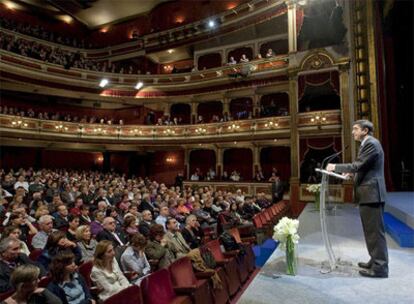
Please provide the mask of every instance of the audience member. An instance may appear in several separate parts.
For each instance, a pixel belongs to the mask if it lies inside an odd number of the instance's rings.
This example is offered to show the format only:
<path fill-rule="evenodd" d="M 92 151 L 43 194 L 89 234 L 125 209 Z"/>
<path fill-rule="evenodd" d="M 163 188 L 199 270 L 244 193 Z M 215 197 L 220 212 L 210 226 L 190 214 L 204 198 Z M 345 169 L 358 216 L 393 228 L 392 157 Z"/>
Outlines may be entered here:
<path fill-rule="evenodd" d="M 115 257 L 115 252 L 114 247 L 112 242 L 107 240 L 103 240 L 97 244 L 94 256 L 94 265 L 91 274 L 91 278 L 93 281 L 101 291 L 98 296 L 101 301 L 104 301 L 111 296 L 130 286 L 130 283 L 122 272 Z"/>

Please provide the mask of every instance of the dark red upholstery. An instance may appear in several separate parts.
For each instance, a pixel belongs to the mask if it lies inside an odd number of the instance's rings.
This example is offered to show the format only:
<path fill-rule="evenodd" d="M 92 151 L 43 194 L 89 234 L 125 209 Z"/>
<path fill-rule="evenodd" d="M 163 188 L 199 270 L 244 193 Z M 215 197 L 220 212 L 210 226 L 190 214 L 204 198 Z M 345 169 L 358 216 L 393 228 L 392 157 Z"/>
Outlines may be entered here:
<path fill-rule="evenodd" d="M 41 249 L 35 249 L 30 252 L 29 257 L 32 261 L 37 261 L 37 260 L 42 253 L 43 250 Z"/>
<path fill-rule="evenodd" d="M 178 296 L 175 292 L 173 288 L 169 272 L 167 269 L 162 269 L 144 278 L 141 283 L 141 286 L 143 294 L 144 304 L 174 304 L 179 303 L 188 304 L 192 303 L 191 298 L 187 296 Z"/>
<path fill-rule="evenodd" d="M 79 272 L 84 278 L 88 287 L 91 288 L 92 284 L 92 280 L 91 280 L 90 276 L 93 266 L 93 261 L 89 261 L 84 263 L 79 266 Z"/>
<path fill-rule="evenodd" d="M 135 285 L 133 285 L 113 295 L 104 301 L 103 304 L 139 304 L 143 303 L 141 291 L 139 287 Z"/>
<path fill-rule="evenodd" d="M 194 303 L 206 304 L 210 304 L 213 300 L 211 291 L 207 279 L 197 279 L 194 273 L 191 261 L 188 257 L 185 257 L 177 260 L 169 266 L 170 274 L 175 292 L 189 294 L 192 298 Z"/>
<path fill-rule="evenodd" d="M 255 268 L 255 258 L 254 253 L 252 248 L 252 244 L 255 239 L 254 237 L 247 239 L 251 242 L 243 242 L 239 232 L 237 228 L 233 228 L 229 230 L 229 232 L 235 239 L 237 243 L 243 246 L 246 253 L 245 257 L 247 269 L 249 273 L 253 272 Z"/>
<path fill-rule="evenodd" d="M 41 278 L 38 284 L 38 287 L 42 288 L 46 288 L 48 284 L 52 281 L 51 277 L 47 276 L 42 278 Z"/>
<path fill-rule="evenodd" d="M 15 291 L 13 290 L 8 291 L 3 293 L 0 293 L 0 301 L 3 301 L 11 296 Z"/>
<path fill-rule="evenodd" d="M 222 252 L 220 246 L 219 240 L 214 240 L 207 243 L 206 245 L 211 251 L 218 265 L 223 266 L 227 277 L 228 286 L 229 290 L 229 294 L 232 296 L 237 292 L 240 286 L 240 279 L 238 271 L 238 265 L 236 260 L 234 257 L 226 258 Z"/>

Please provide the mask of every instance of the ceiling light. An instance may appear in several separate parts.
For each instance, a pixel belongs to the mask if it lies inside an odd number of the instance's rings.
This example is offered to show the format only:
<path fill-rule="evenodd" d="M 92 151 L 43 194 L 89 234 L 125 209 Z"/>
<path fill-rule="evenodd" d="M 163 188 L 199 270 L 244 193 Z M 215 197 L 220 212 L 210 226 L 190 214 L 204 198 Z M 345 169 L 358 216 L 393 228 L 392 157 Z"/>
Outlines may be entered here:
<path fill-rule="evenodd" d="M 143 82 L 140 81 L 136 84 L 135 89 L 137 90 L 141 89 L 143 86 L 144 85 Z"/>
<path fill-rule="evenodd" d="M 18 8 L 17 4 L 16 4 L 13 2 L 9 1 L 5 1 L 4 4 L 8 9 L 13 10 Z"/>
<path fill-rule="evenodd" d="M 208 22 L 208 26 L 211 28 L 214 28 L 216 25 L 215 21 L 211 20 Z"/>
<path fill-rule="evenodd" d="M 166 51 L 170 54 L 171 54 L 175 51 L 172 49 L 170 49 Z"/>
<path fill-rule="evenodd" d="M 105 78 L 101 80 L 99 85 L 102 89 L 103 88 L 109 83 L 108 79 L 105 79 Z"/>

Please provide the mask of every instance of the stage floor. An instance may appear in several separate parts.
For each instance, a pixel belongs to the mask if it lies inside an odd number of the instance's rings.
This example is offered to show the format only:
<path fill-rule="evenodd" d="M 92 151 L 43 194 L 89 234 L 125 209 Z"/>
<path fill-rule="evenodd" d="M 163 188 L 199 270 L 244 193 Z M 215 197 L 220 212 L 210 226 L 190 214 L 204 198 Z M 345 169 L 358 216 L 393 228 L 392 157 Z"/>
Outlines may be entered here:
<path fill-rule="evenodd" d="M 414 248 L 400 248 L 387 234 L 387 239 L 389 251 L 389 278 L 383 279 L 361 277 L 358 272 L 357 262 L 370 260 L 368 255 L 363 237 L 362 226 L 360 221 L 358 208 L 351 204 L 339 205 L 328 217 L 328 227 L 331 237 L 331 241 L 336 257 L 343 261 L 349 263 L 344 272 L 337 272 L 326 274 L 321 274 L 321 263 L 327 260 L 327 256 L 320 231 L 319 213 L 313 210 L 314 205 L 309 203 L 299 218 L 300 222 L 299 233 L 301 237 L 298 247 L 298 276 L 288 276 L 284 274 L 284 253 L 278 248 L 273 254 L 241 297 L 238 303 L 245 304 L 298 303 L 302 304 L 311 303 L 333 303 L 337 304 L 346 303 L 385 303 L 414 303 L 413 283 L 414 279 Z"/>

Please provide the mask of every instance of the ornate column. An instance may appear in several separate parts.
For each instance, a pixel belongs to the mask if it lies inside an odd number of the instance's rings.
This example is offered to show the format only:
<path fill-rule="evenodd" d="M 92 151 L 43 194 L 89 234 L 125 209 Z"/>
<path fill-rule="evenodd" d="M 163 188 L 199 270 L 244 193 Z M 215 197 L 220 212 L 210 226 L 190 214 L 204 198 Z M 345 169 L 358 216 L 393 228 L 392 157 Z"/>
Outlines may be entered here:
<path fill-rule="evenodd" d="M 288 0 L 290 1 L 287 1 L 288 13 L 288 37 L 289 49 L 289 53 L 293 53 L 297 52 L 297 43 L 296 22 L 296 1 L 292 0 Z"/>
<path fill-rule="evenodd" d="M 164 116 L 170 116 L 170 114 L 171 104 L 169 103 L 165 103 L 164 108 Z"/>
<path fill-rule="evenodd" d="M 346 164 L 352 161 L 352 151 L 354 151 L 353 147 L 355 144 L 351 137 L 351 131 L 352 125 L 351 125 L 354 116 L 352 103 L 350 102 L 349 73 L 350 63 L 339 65 L 340 94 L 341 105 L 342 121 L 342 149 L 349 147 L 343 151 L 343 160 Z M 348 180 L 343 182 L 344 190 L 344 202 L 352 202 L 353 190 L 353 184 L 352 180 Z"/>
<path fill-rule="evenodd" d="M 188 179 L 187 180 L 190 178 L 189 171 L 189 158 L 191 151 L 191 150 L 185 147 L 184 150 L 184 179 Z"/>
<path fill-rule="evenodd" d="M 222 174 L 223 170 L 223 156 L 224 150 L 221 148 L 217 147 L 215 150 L 216 156 L 216 173 L 217 179 L 221 179 Z"/>
<path fill-rule="evenodd" d="M 198 112 L 197 114 L 198 103 L 193 102 L 192 104 L 191 102 L 191 122 L 192 124 L 196 123 L 197 119 L 197 116 Z"/>
<path fill-rule="evenodd" d="M 230 98 L 226 97 L 225 96 L 222 100 L 223 108 L 222 114 L 224 117 L 224 115 L 227 111 L 227 113 L 230 117 L 230 102 L 231 102 Z"/>
<path fill-rule="evenodd" d="M 253 117 L 257 118 L 258 117 L 260 116 L 260 103 L 261 95 L 255 94 L 252 96 L 253 112 Z M 256 115 L 257 114 L 259 115 Z"/>
<path fill-rule="evenodd" d="M 300 204 L 299 197 L 300 191 L 299 168 L 299 137 L 297 125 L 298 103 L 298 79 L 297 72 L 291 72 L 289 75 L 289 97 L 290 111 L 291 143 L 290 147 L 291 149 L 290 153 L 291 157 L 291 166 L 290 189 L 290 195 L 291 209 L 294 216 L 299 215 L 304 206 L 303 204 Z"/>
<path fill-rule="evenodd" d="M 252 177 L 256 176 L 255 175 L 255 172 L 261 167 L 260 162 L 260 154 L 261 148 L 259 146 L 255 145 L 254 145 L 252 150 L 253 154 L 253 160 Z"/>

